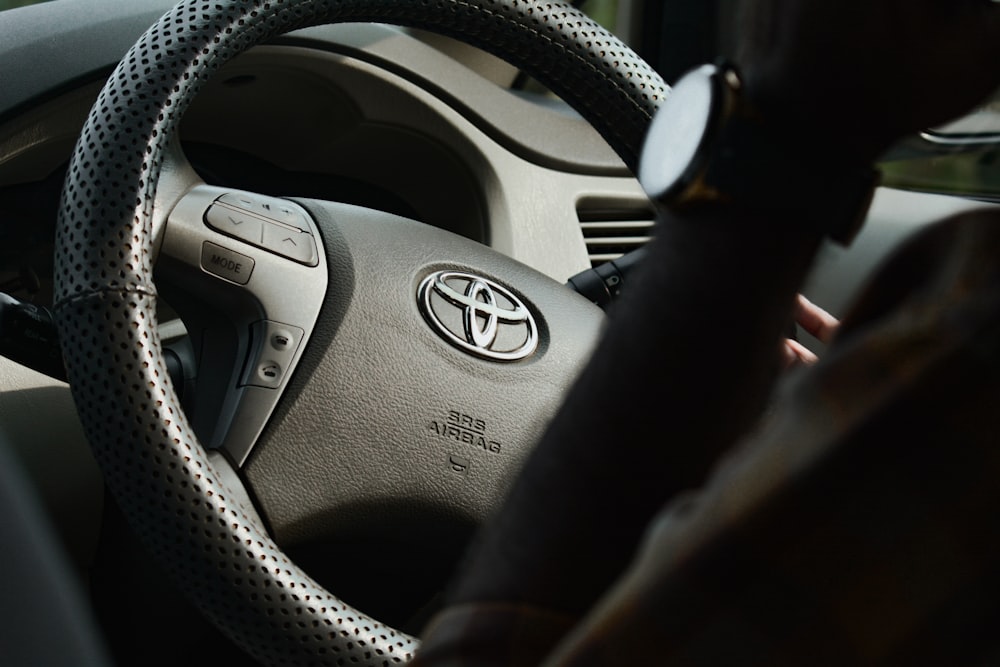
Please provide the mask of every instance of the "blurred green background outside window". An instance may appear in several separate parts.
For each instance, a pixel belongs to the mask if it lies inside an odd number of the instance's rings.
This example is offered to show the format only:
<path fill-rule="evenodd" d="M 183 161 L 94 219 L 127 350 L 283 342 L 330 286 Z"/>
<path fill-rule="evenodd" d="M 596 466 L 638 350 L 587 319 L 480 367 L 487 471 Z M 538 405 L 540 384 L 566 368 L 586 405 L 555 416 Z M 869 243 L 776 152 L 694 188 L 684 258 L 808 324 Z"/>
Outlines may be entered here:
<path fill-rule="evenodd" d="M 587 14 L 610 31 L 614 32 L 616 27 L 617 20 L 618 0 L 587 0 L 582 7 Z"/>

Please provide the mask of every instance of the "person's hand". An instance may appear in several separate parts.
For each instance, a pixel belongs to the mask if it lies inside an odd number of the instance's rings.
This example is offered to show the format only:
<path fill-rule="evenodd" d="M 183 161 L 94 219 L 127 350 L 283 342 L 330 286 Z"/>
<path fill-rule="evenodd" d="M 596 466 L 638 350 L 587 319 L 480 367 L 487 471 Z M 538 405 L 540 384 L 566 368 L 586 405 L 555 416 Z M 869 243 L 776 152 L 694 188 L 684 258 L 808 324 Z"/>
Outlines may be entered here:
<path fill-rule="evenodd" d="M 799 294 L 797 298 L 795 310 L 795 321 L 807 332 L 824 344 L 829 343 L 839 326 L 839 321 L 828 312 L 812 303 L 805 297 Z M 815 363 L 818 359 L 814 353 L 797 341 L 792 339 L 785 339 L 782 348 L 782 355 L 783 365 L 787 369 L 798 365 Z"/>
<path fill-rule="evenodd" d="M 1000 3 L 987 0 L 744 0 L 738 29 L 742 42 L 737 60 L 745 75 L 747 96 L 768 123 L 784 130 L 820 158 L 828 150 L 835 160 L 868 164 L 900 136 L 938 125 L 972 108 L 1000 84 Z"/>

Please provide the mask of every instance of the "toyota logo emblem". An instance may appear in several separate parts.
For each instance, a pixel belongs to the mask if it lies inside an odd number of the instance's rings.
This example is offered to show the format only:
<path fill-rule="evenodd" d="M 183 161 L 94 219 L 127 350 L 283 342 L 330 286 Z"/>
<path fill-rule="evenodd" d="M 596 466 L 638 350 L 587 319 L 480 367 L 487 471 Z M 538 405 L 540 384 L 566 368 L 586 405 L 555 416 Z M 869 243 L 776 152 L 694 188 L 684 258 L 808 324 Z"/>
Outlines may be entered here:
<path fill-rule="evenodd" d="M 435 331 L 448 342 L 460 349 L 480 357 L 496 361 L 518 361 L 531 356 L 538 346 L 538 328 L 527 306 L 509 290 L 490 280 L 473 274 L 454 271 L 439 271 L 422 280 L 418 292 L 418 300 L 422 313 Z"/>

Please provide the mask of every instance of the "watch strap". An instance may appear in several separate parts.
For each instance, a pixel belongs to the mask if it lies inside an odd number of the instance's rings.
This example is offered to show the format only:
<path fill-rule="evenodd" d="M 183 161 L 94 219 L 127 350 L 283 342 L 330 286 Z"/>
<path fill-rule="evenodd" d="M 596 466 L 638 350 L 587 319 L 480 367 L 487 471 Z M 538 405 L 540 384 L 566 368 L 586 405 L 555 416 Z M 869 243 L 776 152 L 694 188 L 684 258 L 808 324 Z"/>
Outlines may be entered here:
<path fill-rule="evenodd" d="M 811 154 L 809 137 L 792 137 L 772 126 L 752 108 L 743 95 L 741 78 L 736 67 L 724 63 L 694 69 L 675 87 L 675 91 L 711 90 L 713 98 L 710 104 L 695 99 L 693 109 L 702 104 L 710 113 L 703 126 L 707 128 L 686 168 L 661 170 L 643 165 L 643 185 L 653 199 L 673 210 L 687 210 L 708 204 L 726 203 L 744 208 L 771 211 L 793 209 L 801 213 L 795 224 L 810 225 L 819 233 L 846 246 L 860 229 L 880 177 L 878 170 L 844 163 L 817 149 Z M 676 160 L 676 154 L 665 153 L 668 148 L 686 143 L 678 134 L 687 131 L 683 123 L 657 124 L 655 120 L 643 152 L 643 161 Z M 686 77 L 709 77 L 710 87 L 686 85 Z M 683 96 L 668 100 L 664 105 L 692 103 Z M 675 108 L 667 118 L 682 118 Z M 671 181 L 670 173 L 679 174 Z"/>
<path fill-rule="evenodd" d="M 813 156 L 804 148 L 789 149 L 786 138 L 776 138 L 761 121 L 745 113 L 737 112 L 721 123 L 701 180 L 703 187 L 715 193 L 714 197 L 754 209 L 793 209 L 811 217 L 812 221 L 800 221 L 812 225 L 838 243 L 847 245 L 859 231 L 880 179 L 880 173 L 874 168 L 859 168 L 829 161 L 829 157 L 818 151 Z M 808 140 L 803 138 L 803 145 L 808 146 Z"/>

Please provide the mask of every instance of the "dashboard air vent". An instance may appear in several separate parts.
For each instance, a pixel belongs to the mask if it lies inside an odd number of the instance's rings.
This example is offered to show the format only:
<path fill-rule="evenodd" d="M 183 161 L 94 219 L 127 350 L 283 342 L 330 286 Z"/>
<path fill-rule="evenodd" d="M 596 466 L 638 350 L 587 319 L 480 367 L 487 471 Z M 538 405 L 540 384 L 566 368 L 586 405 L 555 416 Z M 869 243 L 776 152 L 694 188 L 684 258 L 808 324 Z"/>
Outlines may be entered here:
<path fill-rule="evenodd" d="M 621 208 L 581 206 L 578 210 L 578 216 L 592 267 L 596 267 L 606 262 L 615 260 L 625 254 L 642 246 L 650 240 L 653 231 L 655 216 L 651 207 L 643 206 Z"/>

